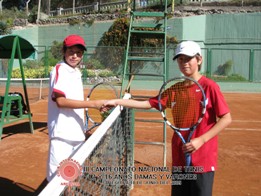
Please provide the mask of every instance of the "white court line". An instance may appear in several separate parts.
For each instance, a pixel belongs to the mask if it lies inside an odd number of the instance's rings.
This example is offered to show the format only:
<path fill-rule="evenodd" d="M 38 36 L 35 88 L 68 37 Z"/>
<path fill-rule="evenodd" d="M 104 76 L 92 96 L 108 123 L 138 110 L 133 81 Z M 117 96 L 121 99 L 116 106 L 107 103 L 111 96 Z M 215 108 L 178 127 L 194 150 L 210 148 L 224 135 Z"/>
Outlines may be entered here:
<path fill-rule="evenodd" d="M 261 129 L 257 129 L 247 128 L 225 128 L 225 130 L 232 131 L 254 131 L 261 132 Z"/>
<path fill-rule="evenodd" d="M 247 123 L 261 123 L 261 119 L 260 121 L 258 120 L 233 120 L 232 118 L 232 123 L 234 122 L 238 122 L 242 123 L 240 122 L 244 123 L 242 122 Z"/>
<path fill-rule="evenodd" d="M 33 115 L 45 116 L 49 115 L 46 113 L 36 113 L 32 112 Z"/>
<path fill-rule="evenodd" d="M 261 129 L 257 129 L 247 128 L 225 128 L 226 131 L 254 131 L 261 132 Z M 144 126 L 140 125 L 138 126 L 134 126 L 137 128 L 150 128 L 148 127 L 155 128 L 162 128 L 162 126 Z"/>
<path fill-rule="evenodd" d="M 246 131 L 252 131 L 261 132 L 261 129 L 257 129 L 243 128 L 225 128 L 225 131 L 241 131 L 239 132 Z M 135 128 L 139 129 L 143 129 L 144 127 L 144 129 L 148 128 L 146 129 L 151 128 L 162 128 L 162 126 L 135 126 Z"/>

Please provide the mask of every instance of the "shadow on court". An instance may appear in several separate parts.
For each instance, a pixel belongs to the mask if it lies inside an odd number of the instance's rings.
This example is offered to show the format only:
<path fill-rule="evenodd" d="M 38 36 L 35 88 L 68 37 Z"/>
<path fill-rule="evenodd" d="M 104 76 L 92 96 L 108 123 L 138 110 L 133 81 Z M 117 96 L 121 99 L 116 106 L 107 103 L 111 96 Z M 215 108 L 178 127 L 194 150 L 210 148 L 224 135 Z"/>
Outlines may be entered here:
<path fill-rule="evenodd" d="M 28 196 L 33 196 L 35 191 L 34 189 L 30 187 L 25 185 L 18 182 L 15 182 L 11 180 L 1 177 L 0 178 L 0 195 L 11 195 Z"/>
<path fill-rule="evenodd" d="M 36 196 L 40 194 L 43 189 L 47 186 L 48 182 L 45 178 L 43 181 L 35 191 L 33 195 Z"/>
<path fill-rule="evenodd" d="M 30 127 L 29 122 L 24 122 L 17 124 L 8 126 L 3 128 L 3 132 L 2 139 L 4 139 L 11 136 L 15 134 L 22 133 L 30 133 Z M 37 130 L 37 132 L 45 132 L 43 131 L 47 129 L 47 123 L 45 122 L 33 122 L 34 131 L 35 130 Z"/>

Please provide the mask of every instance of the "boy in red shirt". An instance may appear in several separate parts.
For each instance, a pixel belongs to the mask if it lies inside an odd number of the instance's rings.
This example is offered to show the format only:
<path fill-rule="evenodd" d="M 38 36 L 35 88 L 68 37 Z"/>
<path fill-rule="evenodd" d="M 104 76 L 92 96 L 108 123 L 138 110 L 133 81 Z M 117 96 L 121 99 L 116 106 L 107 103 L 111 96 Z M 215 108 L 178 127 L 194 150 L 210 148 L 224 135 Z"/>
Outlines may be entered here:
<path fill-rule="evenodd" d="M 230 124 L 232 120 L 229 109 L 218 85 L 213 81 L 200 74 L 200 71 L 202 62 L 201 49 L 199 45 L 192 41 L 184 41 L 178 45 L 173 60 L 177 60 L 180 70 L 184 76 L 190 77 L 197 81 L 202 87 L 205 93 L 207 102 L 205 115 L 195 131 L 190 142 L 183 144 L 180 138 L 175 134 L 173 134 L 172 143 L 172 164 L 174 168 L 181 166 L 184 168 L 185 164 L 185 160 L 184 153 L 191 153 L 192 158 L 191 165 L 193 168 L 197 169 L 196 178 L 191 180 L 182 180 L 181 185 L 172 185 L 172 195 L 177 196 L 211 196 L 215 171 L 217 166 L 217 150 L 218 146 L 217 135 Z M 104 106 L 112 106 L 121 105 L 127 107 L 143 109 L 158 108 L 158 97 L 153 97 L 148 100 L 142 101 L 117 99 L 108 101 Z"/>

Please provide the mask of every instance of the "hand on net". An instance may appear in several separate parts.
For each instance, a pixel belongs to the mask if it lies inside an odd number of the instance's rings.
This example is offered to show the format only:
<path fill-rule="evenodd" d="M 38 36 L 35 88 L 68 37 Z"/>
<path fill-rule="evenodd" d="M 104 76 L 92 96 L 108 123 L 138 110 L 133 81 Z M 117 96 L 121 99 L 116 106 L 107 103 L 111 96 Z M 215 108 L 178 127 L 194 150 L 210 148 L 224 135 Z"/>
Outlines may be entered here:
<path fill-rule="evenodd" d="M 100 109 L 100 112 L 103 113 L 110 111 L 113 107 L 114 106 L 111 106 L 107 105 L 109 106 L 103 105 L 102 105 Z"/>

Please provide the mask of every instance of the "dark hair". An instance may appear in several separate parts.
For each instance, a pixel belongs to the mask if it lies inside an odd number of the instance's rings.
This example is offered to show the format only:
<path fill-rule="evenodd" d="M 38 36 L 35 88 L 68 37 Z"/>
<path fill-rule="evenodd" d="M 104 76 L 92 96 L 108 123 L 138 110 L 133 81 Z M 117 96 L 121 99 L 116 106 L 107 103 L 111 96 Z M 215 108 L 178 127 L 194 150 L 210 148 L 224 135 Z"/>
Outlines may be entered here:
<path fill-rule="evenodd" d="M 73 45 L 76 46 L 82 50 L 85 51 L 85 50 L 84 46 L 83 46 L 79 44 L 77 45 Z M 65 53 L 68 47 L 64 45 L 63 46 L 62 50 L 63 52 L 64 53 Z M 71 45 L 71 47 L 72 47 L 72 46 Z"/>
<path fill-rule="evenodd" d="M 202 63 L 200 64 L 198 64 L 198 71 L 202 70 L 201 69 L 201 67 Z M 198 60 L 198 57 L 202 56 L 200 54 L 196 54 L 195 56 Z"/>

